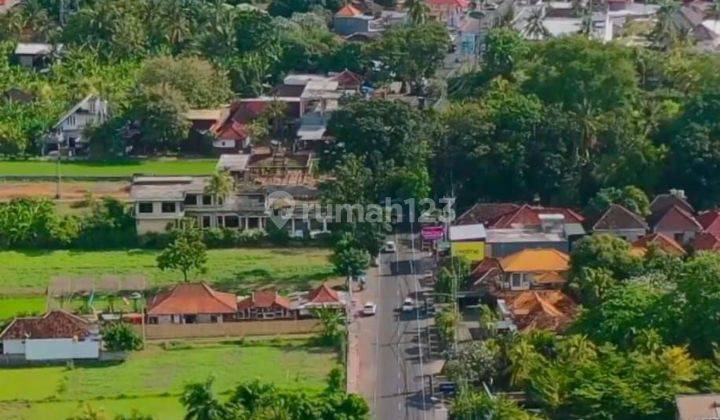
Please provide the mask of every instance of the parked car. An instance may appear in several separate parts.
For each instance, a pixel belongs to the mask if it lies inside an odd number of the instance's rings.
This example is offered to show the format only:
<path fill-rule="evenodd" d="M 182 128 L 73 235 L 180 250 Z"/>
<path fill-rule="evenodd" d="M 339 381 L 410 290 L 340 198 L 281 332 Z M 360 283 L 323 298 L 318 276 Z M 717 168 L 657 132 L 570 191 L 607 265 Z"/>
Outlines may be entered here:
<path fill-rule="evenodd" d="M 394 241 L 387 241 L 383 249 L 383 252 L 389 253 L 393 253 L 396 252 L 397 249 L 396 245 Z"/>
<path fill-rule="evenodd" d="M 415 303 L 413 299 L 411 298 L 406 298 L 403 303 L 402 307 L 402 311 L 405 312 L 410 312 L 414 310 L 415 310 Z"/>
<path fill-rule="evenodd" d="M 371 302 L 367 302 L 363 307 L 363 312 L 362 310 L 363 315 L 368 316 L 372 316 L 376 314 L 377 306 L 375 303 Z"/>

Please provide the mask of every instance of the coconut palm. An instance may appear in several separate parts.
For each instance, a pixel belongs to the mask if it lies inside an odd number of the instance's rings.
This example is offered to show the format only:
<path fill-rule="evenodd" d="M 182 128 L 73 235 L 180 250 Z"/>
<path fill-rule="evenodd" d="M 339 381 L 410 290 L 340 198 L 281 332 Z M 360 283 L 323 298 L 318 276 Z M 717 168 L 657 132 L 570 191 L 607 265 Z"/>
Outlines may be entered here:
<path fill-rule="evenodd" d="M 205 192 L 213 195 L 217 197 L 219 201 L 229 195 L 234 190 L 234 180 L 227 170 L 218 170 L 213 174 L 205 188 Z"/>
<path fill-rule="evenodd" d="M 424 0 L 405 0 L 405 6 L 407 10 L 409 18 L 413 24 L 423 24 L 426 22 L 427 16 L 429 13 L 429 9 Z"/>
<path fill-rule="evenodd" d="M 675 45 L 681 36 L 681 29 L 677 19 L 678 14 L 680 10 L 680 4 L 674 0 L 662 0 L 656 16 L 656 23 L 651 35 L 654 44 L 657 48 L 664 49 L 668 49 Z"/>
<path fill-rule="evenodd" d="M 547 28 L 544 25 L 545 14 L 542 6 L 540 6 L 535 8 L 531 9 L 524 27 L 523 30 L 524 35 L 531 39 L 538 40 L 549 38 L 551 35 Z"/>
<path fill-rule="evenodd" d="M 215 396 L 212 390 L 213 379 L 208 379 L 206 382 L 187 385 L 180 399 L 186 410 L 185 420 L 219 420 L 231 418 L 229 411 Z"/>

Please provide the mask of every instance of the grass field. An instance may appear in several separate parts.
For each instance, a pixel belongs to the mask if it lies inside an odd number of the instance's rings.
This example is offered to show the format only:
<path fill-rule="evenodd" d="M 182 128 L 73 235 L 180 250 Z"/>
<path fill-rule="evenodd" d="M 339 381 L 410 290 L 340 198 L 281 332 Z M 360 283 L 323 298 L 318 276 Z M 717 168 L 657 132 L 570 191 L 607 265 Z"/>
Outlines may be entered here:
<path fill-rule="evenodd" d="M 327 374 L 336 364 L 335 353 L 324 349 L 310 347 L 305 340 L 294 341 L 197 343 L 165 348 L 153 343 L 148 349 L 131 354 L 123 364 L 78 366 L 71 369 L 64 367 L 45 367 L 0 369 L 0 383 L 13 385 L 0 388 L 0 418 L 7 419 L 24 418 L 63 419 L 78 412 L 78 405 L 85 402 L 96 408 L 102 408 L 106 415 L 129 414 L 133 408 L 140 408 L 140 412 L 154 415 L 154 419 L 180 419 L 183 411 L 177 399 L 186 383 L 203 381 L 213 374 L 215 390 L 221 393 L 229 391 L 240 382 L 259 379 L 283 388 L 319 391 L 324 387 Z"/>
<path fill-rule="evenodd" d="M 66 176 L 130 176 L 136 173 L 163 175 L 197 175 L 210 174 L 214 171 L 216 160 L 212 159 L 193 159 L 191 160 L 137 160 L 115 161 L 78 161 L 61 163 L 61 175 Z M 56 176 L 56 161 L 43 161 L 29 160 L 27 161 L 0 161 L 0 175 L 25 176 Z"/>
<path fill-rule="evenodd" d="M 173 283 L 183 280 L 179 271 L 160 271 L 156 266 L 156 257 L 159 251 L 151 250 L 124 250 L 120 251 L 0 251 L 0 294 L 9 297 L 43 292 L 52 278 L 59 277 L 101 279 L 106 276 L 125 277 L 144 277 L 150 286 Z M 192 274 L 191 280 L 203 280 L 220 285 L 224 289 L 241 292 L 260 286 L 275 286 L 284 290 L 303 289 L 333 276 L 332 267 L 327 258 L 329 250 L 314 248 L 259 248 L 255 249 L 225 249 L 208 251 L 207 273 L 203 274 Z"/>
<path fill-rule="evenodd" d="M 11 318 L 19 314 L 27 313 L 30 314 L 38 314 L 43 312 L 46 307 L 46 299 L 42 296 L 34 296 L 32 297 L 24 297 L 0 298 L 0 320 Z"/>

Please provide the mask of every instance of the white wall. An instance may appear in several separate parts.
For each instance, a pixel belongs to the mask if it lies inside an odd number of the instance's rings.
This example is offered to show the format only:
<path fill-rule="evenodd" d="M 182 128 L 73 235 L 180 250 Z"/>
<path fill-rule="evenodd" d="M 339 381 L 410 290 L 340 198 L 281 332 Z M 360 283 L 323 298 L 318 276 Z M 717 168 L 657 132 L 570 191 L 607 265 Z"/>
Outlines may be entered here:
<path fill-rule="evenodd" d="M 69 338 L 67 339 L 44 339 L 26 340 L 25 346 L 26 350 L 25 355 L 27 360 L 45 360 L 68 359 L 97 359 L 99 356 L 100 342 L 90 339 L 76 342 Z"/>
<path fill-rule="evenodd" d="M 5 339 L 7 340 L 3 340 L 3 354 L 25 354 L 25 348 L 23 340 L 11 340 Z"/>

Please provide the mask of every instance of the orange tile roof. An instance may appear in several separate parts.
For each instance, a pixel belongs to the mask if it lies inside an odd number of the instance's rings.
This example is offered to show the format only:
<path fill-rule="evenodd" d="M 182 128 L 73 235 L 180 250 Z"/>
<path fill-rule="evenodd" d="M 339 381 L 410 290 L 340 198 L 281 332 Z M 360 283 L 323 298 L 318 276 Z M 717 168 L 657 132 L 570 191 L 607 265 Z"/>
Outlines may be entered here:
<path fill-rule="evenodd" d="M 565 277 L 560 273 L 556 271 L 549 271 L 541 274 L 532 278 L 535 283 L 545 284 L 560 283 L 565 283 L 566 281 Z"/>
<path fill-rule="evenodd" d="M 561 273 L 569 270 L 569 256 L 566 254 L 557 250 L 556 249 L 525 249 L 500 259 L 500 264 L 504 272 L 556 272 Z"/>
<path fill-rule="evenodd" d="M 323 284 L 315 289 L 311 291 L 308 295 L 308 303 L 316 304 L 337 303 L 341 303 L 341 300 L 337 292 L 329 287 L 327 284 Z"/>
<path fill-rule="evenodd" d="M 521 331 L 527 331 L 538 329 L 557 331 L 565 329 L 572 321 L 577 309 L 575 302 L 559 290 L 537 290 L 533 291 L 511 292 L 500 293 L 497 298 L 504 299 L 513 316 L 513 320 Z"/>
<path fill-rule="evenodd" d="M 683 256 L 687 254 L 687 253 L 683 247 L 673 239 L 662 233 L 655 233 L 643 236 L 632 244 L 631 254 L 638 256 L 644 256 L 649 246 L 653 245 L 665 252 L 672 255 Z"/>
<path fill-rule="evenodd" d="M 235 294 L 215 291 L 206 284 L 202 283 L 181 283 L 176 285 L 168 292 L 162 293 L 155 296 L 149 302 L 147 311 L 149 315 L 212 314 L 233 313 L 237 312 L 237 302 Z"/>
<path fill-rule="evenodd" d="M 352 5 L 351 4 L 347 4 L 336 12 L 335 16 L 346 17 L 353 17 L 358 16 L 363 14 L 362 11 L 361 11 Z"/>

